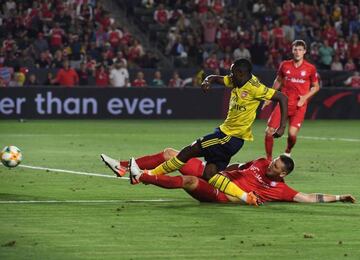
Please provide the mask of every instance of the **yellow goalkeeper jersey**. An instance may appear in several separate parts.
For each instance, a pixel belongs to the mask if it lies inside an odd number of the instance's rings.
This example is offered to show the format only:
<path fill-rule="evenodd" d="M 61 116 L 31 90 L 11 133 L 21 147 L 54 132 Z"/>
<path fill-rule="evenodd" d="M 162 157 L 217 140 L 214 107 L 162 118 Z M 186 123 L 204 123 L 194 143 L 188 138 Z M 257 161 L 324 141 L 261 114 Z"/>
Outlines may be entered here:
<path fill-rule="evenodd" d="M 246 140 L 252 141 L 253 137 L 251 128 L 254 121 L 256 117 L 256 111 L 259 105 L 262 100 L 270 100 L 276 91 L 272 88 L 268 88 L 258 80 L 256 76 L 252 75 L 251 79 L 241 87 L 235 86 L 229 76 L 224 76 L 224 83 L 226 87 L 232 88 L 231 95 L 229 103 L 229 108 L 226 119 L 220 127 L 221 131 L 227 135 L 232 136 Z"/>

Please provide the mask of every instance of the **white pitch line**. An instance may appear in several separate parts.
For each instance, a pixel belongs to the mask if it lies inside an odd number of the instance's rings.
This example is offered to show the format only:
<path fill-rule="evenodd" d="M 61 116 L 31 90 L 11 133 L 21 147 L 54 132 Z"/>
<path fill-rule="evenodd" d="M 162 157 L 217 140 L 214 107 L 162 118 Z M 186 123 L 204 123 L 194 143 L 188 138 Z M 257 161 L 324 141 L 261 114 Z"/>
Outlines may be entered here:
<path fill-rule="evenodd" d="M 37 204 L 42 203 L 47 204 L 51 204 L 72 203 L 122 203 L 143 202 L 172 202 L 177 200 L 171 199 L 154 199 L 142 200 L 138 199 L 140 200 L 43 200 L 37 201 L 33 200 L 23 201 L 1 201 L 0 199 L 0 204 Z"/>
<path fill-rule="evenodd" d="M 129 180 L 129 178 L 127 177 L 122 177 L 120 178 L 113 175 L 109 175 L 94 173 L 83 172 L 77 171 L 68 170 L 52 168 L 42 167 L 32 166 L 20 164 L 18 167 L 27 168 L 31 169 L 48 171 L 53 172 L 69 173 L 73 174 L 89 176 L 103 177 L 110 178 L 124 179 Z"/>
<path fill-rule="evenodd" d="M 303 136 L 298 136 L 298 138 L 307 139 L 315 140 L 328 141 L 337 141 L 354 142 L 360 142 L 360 139 L 350 138 L 343 138 L 327 137 L 319 137 Z"/>

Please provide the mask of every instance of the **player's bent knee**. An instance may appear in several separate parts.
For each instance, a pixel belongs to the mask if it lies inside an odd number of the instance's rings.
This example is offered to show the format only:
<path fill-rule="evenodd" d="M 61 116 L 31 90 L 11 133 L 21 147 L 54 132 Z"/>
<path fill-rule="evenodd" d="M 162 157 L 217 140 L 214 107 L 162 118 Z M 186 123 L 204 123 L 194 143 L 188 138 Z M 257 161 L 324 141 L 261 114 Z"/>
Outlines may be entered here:
<path fill-rule="evenodd" d="M 276 130 L 274 128 L 268 127 L 267 127 L 265 131 L 266 135 L 271 136 L 275 133 Z"/>
<path fill-rule="evenodd" d="M 201 148 L 196 142 L 195 144 L 189 145 L 185 147 L 181 150 L 177 156 L 177 157 L 180 161 L 185 162 L 192 158 L 197 157 L 199 157 L 201 154 Z"/>
<path fill-rule="evenodd" d="M 165 148 L 163 152 L 164 158 L 166 160 L 168 160 L 176 156 L 178 155 L 176 154 L 180 153 L 176 150 L 172 148 Z"/>
<path fill-rule="evenodd" d="M 196 189 L 196 188 L 198 184 L 198 178 L 194 176 L 183 176 L 183 188 L 190 191 Z"/>
<path fill-rule="evenodd" d="M 295 127 L 290 127 L 289 131 L 288 132 L 289 136 L 296 137 L 299 131 L 299 129 Z"/>

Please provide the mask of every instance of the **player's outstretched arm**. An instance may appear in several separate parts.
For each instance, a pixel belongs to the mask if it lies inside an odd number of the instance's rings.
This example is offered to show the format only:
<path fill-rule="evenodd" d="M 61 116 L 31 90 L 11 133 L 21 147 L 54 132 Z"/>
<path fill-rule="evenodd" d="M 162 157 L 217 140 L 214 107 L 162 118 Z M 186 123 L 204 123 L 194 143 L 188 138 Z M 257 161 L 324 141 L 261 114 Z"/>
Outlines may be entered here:
<path fill-rule="evenodd" d="M 355 197 L 354 197 L 350 194 L 336 195 L 324 194 L 316 193 L 308 194 L 300 192 L 296 194 L 293 200 L 296 202 L 309 203 L 322 203 L 339 202 L 337 201 L 346 202 L 355 203 Z"/>
<path fill-rule="evenodd" d="M 213 83 L 216 83 L 221 85 L 225 85 L 224 82 L 224 77 L 219 75 L 208 75 L 204 80 L 201 85 L 201 87 L 203 90 L 204 91 L 208 91 L 206 90 L 210 89 L 210 85 Z"/>
<path fill-rule="evenodd" d="M 279 128 L 276 131 L 273 135 L 276 138 L 281 137 L 284 133 L 286 126 L 286 121 L 288 113 L 288 100 L 287 96 L 286 96 L 279 91 L 276 91 L 271 99 L 272 101 L 279 102 L 281 114 L 281 120 Z"/>

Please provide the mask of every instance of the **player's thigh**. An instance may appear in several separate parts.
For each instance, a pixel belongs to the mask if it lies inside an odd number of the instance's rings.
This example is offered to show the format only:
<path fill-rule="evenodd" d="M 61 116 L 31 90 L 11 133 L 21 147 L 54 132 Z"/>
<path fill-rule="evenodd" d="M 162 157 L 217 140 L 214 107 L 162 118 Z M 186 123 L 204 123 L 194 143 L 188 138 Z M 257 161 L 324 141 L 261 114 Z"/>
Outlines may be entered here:
<path fill-rule="evenodd" d="M 288 130 L 289 135 L 297 135 L 301 127 L 305 117 L 306 109 L 304 108 L 303 108 L 296 110 L 296 111 L 289 119 L 289 132 Z"/>

